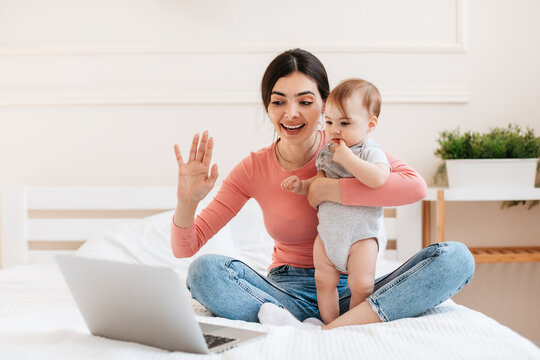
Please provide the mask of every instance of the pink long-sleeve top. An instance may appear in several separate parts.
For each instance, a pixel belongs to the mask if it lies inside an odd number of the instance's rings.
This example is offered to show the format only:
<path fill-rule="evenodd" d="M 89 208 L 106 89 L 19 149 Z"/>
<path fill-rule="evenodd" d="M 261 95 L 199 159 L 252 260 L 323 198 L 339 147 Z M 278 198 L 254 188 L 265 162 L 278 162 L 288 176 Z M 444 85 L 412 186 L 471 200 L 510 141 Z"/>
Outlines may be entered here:
<path fill-rule="evenodd" d="M 279 163 L 275 153 L 276 143 L 251 154 L 240 162 L 227 176 L 214 199 L 196 218 L 193 226 L 187 229 L 178 227 L 173 223 L 171 231 L 171 244 L 174 255 L 180 258 L 191 257 L 215 234 L 233 218 L 250 198 L 256 199 L 262 211 L 267 232 L 274 240 L 273 261 L 270 268 L 287 264 L 297 267 L 313 268 L 313 244 L 317 234 L 317 211 L 310 206 L 306 197 L 284 191 L 281 187 L 281 181 L 292 175 L 297 175 L 301 180 L 313 177 L 317 172 L 315 161 L 318 153 L 327 142 L 322 132 L 322 141 L 314 157 L 303 167 L 293 170 L 286 170 Z M 425 197 L 427 187 L 423 178 L 404 162 L 387 153 L 392 170 L 389 178 L 384 185 L 376 189 L 369 188 L 355 178 L 340 178 L 340 188 L 343 205 L 374 206 L 397 206 L 419 201 Z"/>

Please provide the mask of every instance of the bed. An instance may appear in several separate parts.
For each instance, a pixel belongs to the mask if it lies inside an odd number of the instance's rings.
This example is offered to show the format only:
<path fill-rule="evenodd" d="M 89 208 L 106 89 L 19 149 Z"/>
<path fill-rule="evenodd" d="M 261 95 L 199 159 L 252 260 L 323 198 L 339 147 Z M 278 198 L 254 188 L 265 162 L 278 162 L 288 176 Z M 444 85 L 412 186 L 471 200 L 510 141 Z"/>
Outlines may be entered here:
<path fill-rule="evenodd" d="M 81 358 L 134 359 L 189 359 L 203 356 L 179 352 L 170 352 L 144 345 L 91 336 L 54 261 L 54 255 L 60 253 L 174 268 L 181 280 L 178 286 L 183 286 L 188 266 L 193 259 L 175 259 L 170 250 L 170 229 L 175 199 L 175 188 L 36 188 L 19 186 L 1 188 L 1 232 L 0 311 L 0 359 L 76 359 Z M 287 326 L 263 325 L 215 317 L 193 299 L 192 304 L 199 321 L 265 331 L 268 336 L 219 354 L 205 355 L 210 358 L 231 359 L 394 359 L 440 358 L 449 359 L 480 358 L 540 359 L 540 350 L 530 341 L 485 315 L 455 303 L 451 299 L 417 317 L 385 323 L 346 327 L 324 332 L 314 332 Z M 205 245 L 195 257 L 205 253 L 219 253 L 239 258 L 263 274 L 271 260 L 272 241 L 265 232 L 260 210 L 255 201 L 250 200 L 236 218 Z M 420 247 L 421 213 L 419 203 L 408 206 L 385 210 L 385 245 L 379 256 L 376 274 L 383 274 L 398 266 Z"/>

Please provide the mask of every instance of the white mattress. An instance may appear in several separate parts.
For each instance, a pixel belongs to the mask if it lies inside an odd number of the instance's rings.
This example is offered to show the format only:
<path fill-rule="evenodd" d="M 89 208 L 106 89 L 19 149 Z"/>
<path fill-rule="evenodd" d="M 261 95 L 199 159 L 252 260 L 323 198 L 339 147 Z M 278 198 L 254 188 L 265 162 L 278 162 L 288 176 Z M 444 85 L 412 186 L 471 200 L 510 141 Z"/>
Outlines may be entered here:
<path fill-rule="evenodd" d="M 488 359 L 540 359 L 540 350 L 530 341 L 485 315 L 454 303 L 450 300 L 419 317 L 399 320 L 387 323 L 345 327 L 329 331 L 307 331 L 287 326 L 263 326 L 259 324 L 213 317 L 197 303 L 193 302 L 200 321 L 266 331 L 268 335 L 263 338 L 219 354 L 208 356 L 209 358 L 238 359 L 414 359 L 422 358 L 455 359 L 483 358 Z M 51 263 L 28 265 L 0 271 L 0 359 L 73 359 L 96 358 L 119 359 L 181 359 L 200 358 L 200 355 L 166 351 L 143 345 L 91 336 L 56 265 Z"/>

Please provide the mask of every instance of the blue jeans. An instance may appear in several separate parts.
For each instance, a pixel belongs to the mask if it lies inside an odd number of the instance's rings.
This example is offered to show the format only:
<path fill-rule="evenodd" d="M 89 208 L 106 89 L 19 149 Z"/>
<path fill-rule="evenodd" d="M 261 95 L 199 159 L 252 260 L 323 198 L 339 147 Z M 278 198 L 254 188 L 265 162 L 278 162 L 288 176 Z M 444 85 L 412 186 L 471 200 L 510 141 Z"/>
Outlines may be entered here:
<path fill-rule="evenodd" d="M 261 305 L 266 301 L 285 308 L 301 321 L 310 317 L 320 318 L 317 303 L 314 268 L 301 268 L 285 265 L 271 269 L 266 277 L 258 273 L 242 262 L 229 257 L 218 255 L 203 255 L 192 262 L 189 268 L 186 284 L 193 297 L 215 315 L 230 319 L 258 322 L 257 314 Z M 390 273 L 375 280 L 374 293 L 366 299 L 383 322 L 419 315 L 453 296 L 471 280 L 475 267 L 475 261 L 467 247 L 459 242 L 444 242 L 430 245 L 419 252 L 397 269 Z M 350 293 L 347 283 L 347 275 L 341 275 L 338 287 L 341 314 L 349 310 Z"/>

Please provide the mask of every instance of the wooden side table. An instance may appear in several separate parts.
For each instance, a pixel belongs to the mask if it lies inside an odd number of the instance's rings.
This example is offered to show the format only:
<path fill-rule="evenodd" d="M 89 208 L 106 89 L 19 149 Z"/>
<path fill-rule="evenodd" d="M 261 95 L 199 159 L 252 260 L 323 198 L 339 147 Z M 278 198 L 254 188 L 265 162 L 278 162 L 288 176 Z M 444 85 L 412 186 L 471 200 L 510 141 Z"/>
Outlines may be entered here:
<path fill-rule="evenodd" d="M 431 234 L 431 221 L 430 206 L 432 202 L 435 202 L 435 210 L 436 242 L 445 242 L 445 203 L 448 201 L 501 201 L 524 200 L 540 200 L 540 188 L 528 189 L 457 189 L 429 188 L 428 193 L 422 204 L 422 243 L 423 247 L 427 246 L 432 243 Z M 540 262 L 540 247 L 479 247 L 469 248 L 477 263 L 523 262 Z"/>

